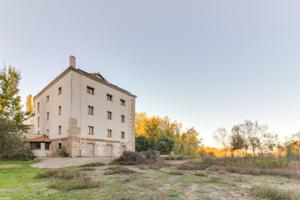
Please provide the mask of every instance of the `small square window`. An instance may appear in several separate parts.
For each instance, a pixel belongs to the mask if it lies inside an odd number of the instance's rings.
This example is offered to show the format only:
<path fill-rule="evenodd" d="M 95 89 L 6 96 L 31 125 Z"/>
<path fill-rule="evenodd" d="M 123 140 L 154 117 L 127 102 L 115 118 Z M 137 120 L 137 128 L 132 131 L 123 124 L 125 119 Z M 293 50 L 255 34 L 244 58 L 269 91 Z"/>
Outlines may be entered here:
<path fill-rule="evenodd" d="M 49 135 L 49 129 L 47 129 L 47 135 Z"/>
<path fill-rule="evenodd" d="M 88 134 L 90 135 L 94 135 L 94 127 L 92 126 L 88 126 Z"/>
<path fill-rule="evenodd" d="M 107 137 L 112 137 L 112 131 L 113 130 L 109 129 L 107 131 Z"/>
<path fill-rule="evenodd" d="M 92 106 L 88 106 L 88 114 L 90 115 L 94 115 L 94 107 Z"/>
<path fill-rule="evenodd" d="M 61 95 L 62 93 L 62 87 L 59 87 L 58 90 L 58 95 Z"/>
<path fill-rule="evenodd" d="M 121 138 L 124 139 L 125 137 L 125 132 L 121 132 Z"/>
<path fill-rule="evenodd" d="M 58 129 L 58 135 L 61 135 L 62 131 L 62 126 L 59 126 Z"/>
<path fill-rule="evenodd" d="M 107 112 L 107 118 L 108 120 L 112 120 L 112 112 L 108 111 Z"/>
<path fill-rule="evenodd" d="M 125 106 L 125 100 L 124 99 L 120 99 L 120 104 L 124 106 Z"/>
<path fill-rule="evenodd" d="M 49 102 L 50 98 L 49 94 L 46 98 L 46 102 Z"/>
<path fill-rule="evenodd" d="M 121 122 L 124 123 L 125 121 L 125 115 L 121 115 Z"/>
<path fill-rule="evenodd" d="M 37 122 L 38 120 L 37 124 L 38 122 L 38 128 L 40 125 L 40 118 L 38 116 Z"/>
<path fill-rule="evenodd" d="M 46 119 L 49 120 L 50 116 L 49 112 L 47 112 L 47 116 Z"/>
<path fill-rule="evenodd" d="M 62 143 L 58 143 L 58 148 L 61 149 L 62 149 Z"/>
<path fill-rule="evenodd" d="M 113 95 L 109 94 L 107 94 L 107 100 L 109 101 L 113 101 Z"/>
<path fill-rule="evenodd" d="M 87 93 L 91 95 L 94 95 L 94 88 L 89 86 L 87 86 Z"/>

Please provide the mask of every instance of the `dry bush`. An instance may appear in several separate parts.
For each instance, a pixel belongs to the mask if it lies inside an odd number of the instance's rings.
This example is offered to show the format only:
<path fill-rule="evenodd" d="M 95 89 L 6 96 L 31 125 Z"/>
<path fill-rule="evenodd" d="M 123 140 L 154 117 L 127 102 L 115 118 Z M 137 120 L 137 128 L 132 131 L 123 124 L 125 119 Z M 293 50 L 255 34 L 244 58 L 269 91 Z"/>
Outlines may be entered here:
<path fill-rule="evenodd" d="M 208 168 L 209 171 L 218 171 L 233 173 L 243 174 L 260 175 L 266 175 L 281 176 L 289 178 L 293 178 L 300 179 L 300 174 L 293 171 L 289 169 L 270 169 L 258 168 L 240 167 L 229 167 L 217 166 L 215 165 Z"/>
<path fill-rule="evenodd" d="M 44 172 L 41 172 L 36 175 L 37 178 L 46 178 L 51 179 L 55 178 L 60 179 L 72 179 L 80 176 L 81 175 L 80 172 L 76 171 L 73 171 L 61 169 L 52 169 Z"/>
<path fill-rule="evenodd" d="M 144 158 L 142 154 L 135 152 L 124 151 L 122 156 L 119 157 L 119 158 L 112 161 L 111 164 L 129 165 L 136 165 L 143 164 L 147 162 L 145 158 Z"/>
<path fill-rule="evenodd" d="M 137 173 L 137 172 L 131 169 L 125 167 L 117 166 L 112 166 L 114 167 L 110 167 L 106 169 L 105 170 L 104 175 L 108 175 L 123 174 L 128 174 Z"/>
<path fill-rule="evenodd" d="M 90 178 L 86 176 L 80 176 L 72 179 L 64 180 L 59 179 L 50 183 L 48 187 L 52 189 L 62 190 L 63 191 L 67 191 L 83 189 L 94 188 L 99 186 L 100 185 L 99 182 L 94 181 Z"/>
<path fill-rule="evenodd" d="M 279 190 L 278 188 L 264 187 L 263 187 L 259 186 L 261 187 L 256 187 L 252 189 L 252 195 L 256 197 L 256 198 L 260 198 L 268 200 L 289 200 L 298 199 L 297 197 L 293 197 L 293 195 L 288 192 Z"/>
<path fill-rule="evenodd" d="M 101 166 L 105 166 L 105 164 L 100 162 L 95 162 L 93 163 L 89 163 L 79 166 L 82 167 L 94 167 Z"/>

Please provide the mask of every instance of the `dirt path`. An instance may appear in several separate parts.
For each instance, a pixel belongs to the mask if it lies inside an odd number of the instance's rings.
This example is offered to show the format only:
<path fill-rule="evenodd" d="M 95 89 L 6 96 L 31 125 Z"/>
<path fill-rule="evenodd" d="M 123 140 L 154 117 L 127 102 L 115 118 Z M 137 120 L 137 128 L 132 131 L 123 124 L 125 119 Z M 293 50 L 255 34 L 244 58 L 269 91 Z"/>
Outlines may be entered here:
<path fill-rule="evenodd" d="M 41 162 L 36 163 L 32 165 L 33 167 L 42 168 L 61 168 L 73 166 L 78 166 L 83 165 L 89 163 L 102 162 L 100 163 L 108 164 L 111 160 L 112 162 L 112 158 L 104 157 L 89 157 L 71 158 L 64 158 L 54 157 L 44 158 Z"/>

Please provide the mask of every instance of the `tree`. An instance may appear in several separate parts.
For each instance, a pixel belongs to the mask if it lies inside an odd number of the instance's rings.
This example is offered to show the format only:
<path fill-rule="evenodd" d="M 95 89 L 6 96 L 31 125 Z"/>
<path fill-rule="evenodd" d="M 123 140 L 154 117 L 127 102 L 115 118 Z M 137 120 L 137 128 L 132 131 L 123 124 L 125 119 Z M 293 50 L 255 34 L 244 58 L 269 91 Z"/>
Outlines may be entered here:
<path fill-rule="evenodd" d="M 31 151 L 28 143 L 25 142 L 22 136 L 22 129 L 17 125 L 10 120 L 0 117 L 0 159 L 30 159 L 34 158 L 34 156 Z"/>
<path fill-rule="evenodd" d="M 33 112 L 33 98 L 31 94 L 27 96 L 26 101 L 26 115 L 28 116 L 32 116 Z"/>
<path fill-rule="evenodd" d="M 148 139 L 143 136 L 137 136 L 135 142 L 136 140 L 136 151 L 138 152 L 147 151 L 149 148 L 149 143 Z"/>
<path fill-rule="evenodd" d="M 17 125 L 22 125 L 23 118 L 24 116 L 21 107 L 21 97 L 18 95 L 19 91 L 19 83 L 21 78 L 20 75 L 13 66 L 9 66 L 8 69 L 4 66 L 3 70 L 0 73 L 0 116 L 5 119 L 10 120 L 16 124 Z"/>
<path fill-rule="evenodd" d="M 262 145 L 261 146 L 261 151 L 264 152 L 273 153 L 277 148 L 278 150 L 279 144 L 278 135 L 270 132 L 265 132 L 262 134 L 261 141 Z"/>
<path fill-rule="evenodd" d="M 157 143 L 157 147 L 156 150 L 158 150 L 161 154 L 166 155 L 170 154 L 174 147 L 174 140 L 173 140 L 166 136 L 162 136 L 158 139 Z"/>
<path fill-rule="evenodd" d="M 248 150 L 248 146 L 251 150 L 252 154 L 252 156 L 255 156 L 256 152 L 257 149 L 260 148 L 261 143 L 260 138 L 261 134 L 266 130 L 266 127 L 259 125 L 257 121 L 253 122 L 249 120 L 245 120 L 243 124 L 238 125 L 240 134 L 244 136 L 244 141 L 247 148 L 246 151 Z"/>
<path fill-rule="evenodd" d="M 240 127 L 238 126 L 234 126 L 232 129 L 232 134 L 230 140 L 231 150 L 234 156 L 235 151 L 238 150 L 242 150 L 244 148 L 245 142 L 243 137 L 240 133 Z"/>
<path fill-rule="evenodd" d="M 198 154 L 199 147 L 201 143 L 201 139 L 199 137 L 199 133 L 193 128 L 189 128 L 191 129 L 188 129 L 183 133 L 180 135 L 178 135 L 176 140 L 175 147 L 175 153 L 181 155 L 187 155 L 192 157 L 196 157 Z"/>
<path fill-rule="evenodd" d="M 224 152 L 225 157 L 227 157 L 228 141 L 229 143 L 228 138 L 228 134 L 226 129 L 224 128 L 220 128 L 218 129 L 214 132 L 213 137 L 222 147 Z"/>

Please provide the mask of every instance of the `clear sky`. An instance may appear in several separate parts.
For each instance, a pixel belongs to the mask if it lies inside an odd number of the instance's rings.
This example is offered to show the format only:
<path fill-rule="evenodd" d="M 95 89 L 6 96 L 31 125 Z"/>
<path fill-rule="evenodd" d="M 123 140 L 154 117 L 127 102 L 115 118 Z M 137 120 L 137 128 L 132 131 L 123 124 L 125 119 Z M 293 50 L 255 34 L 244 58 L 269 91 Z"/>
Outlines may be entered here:
<path fill-rule="evenodd" d="M 300 131 L 300 0 L 205 0 L 111 0 L 107 1 L 77 0 L 23 0 L 0 0 L 0 61 L 13 65 L 22 72 L 21 93 L 23 101 L 28 93 L 35 94 L 44 86 L 67 67 L 68 56 L 72 54 L 76 56 L 79 67 L 90 72 L 101 72 L 110 81 L 132 92 L 137 95 L 137 112 L 145 111 L 150 115 L 166 115 L 183 123 L 185 127 L 194 126 L 201 134 L 206 144 L 214 144 L 211 138 L 213 131 L 219 127 L 231 128 L 233 124 L 241 122 L 245 119 L 256 120 L 267 125 L 282 137 Z"/>

